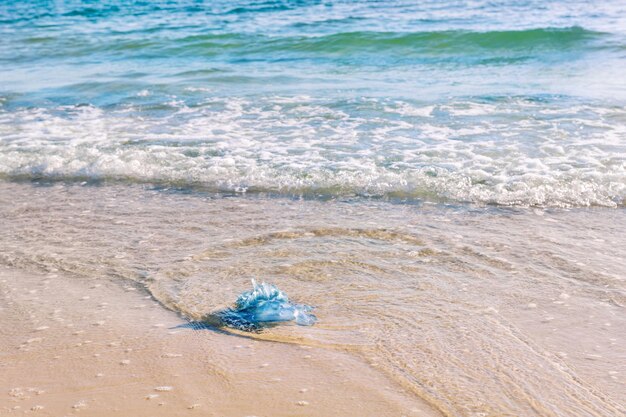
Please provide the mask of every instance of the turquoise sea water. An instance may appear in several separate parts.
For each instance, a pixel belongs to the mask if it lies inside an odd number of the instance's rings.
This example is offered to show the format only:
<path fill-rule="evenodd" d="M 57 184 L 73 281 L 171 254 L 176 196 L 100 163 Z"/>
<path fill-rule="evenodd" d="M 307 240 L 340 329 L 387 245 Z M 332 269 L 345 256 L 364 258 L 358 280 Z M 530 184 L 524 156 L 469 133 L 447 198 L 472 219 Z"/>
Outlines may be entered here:
<path fill-rule="evenodd" d="M 231 192 L 265 192 L 316 197 L 358 196 L 530 206 L 624 206 L 626 194 L 626 5 L 623 1 L 588 2 L 578 1 L 429 1 L 417 3 L 401 1 L 213 1 L 90 1 L 5 1 L 0 4 L 0 178 L 11 179 L 112 180 Z"/>

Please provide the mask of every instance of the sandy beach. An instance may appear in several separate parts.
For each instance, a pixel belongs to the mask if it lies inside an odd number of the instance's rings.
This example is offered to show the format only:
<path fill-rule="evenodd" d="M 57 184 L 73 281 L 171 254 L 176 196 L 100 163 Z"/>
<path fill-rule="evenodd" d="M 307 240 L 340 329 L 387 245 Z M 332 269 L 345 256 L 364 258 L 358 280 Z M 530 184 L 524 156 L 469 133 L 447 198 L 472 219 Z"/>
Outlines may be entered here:
<path fill-rule="evenodd" d="M 221 416 L 430 415 L 573 415 L 614 416 L 623 412 L 626 354 L 624 342 L 623 235 L 613 226 L 624 220 L 621 210 L 600 218 L 595 210 L 512 210 L 393 205 L 385 203 L 299 201 L 279 198 L 235 197 L 161 190 L 140 186 L 0 183 L 0 239 L 3 243 L 0 316 L 2 414 L 33 412 L 54 416 L 88 410 L 89 415 L 186 415 L 192 413 Z M 255 333 L 198 325 L 207 314 L 232 305 L 238 294 L 250 287 L 250 278 L 272 281 L 298 301 L 313 304 L 319 322 L 309 327 L 288 323 Z"/>
<path fill-rule="evenodd" d="M 0 334 L 0 394 L 0 415 L 18 415 L 29 414 L 45 416 L 76 415 L 103 416 L 308 416 L 312 415 L 413 416 L 436 416 L 440 414 L 364 363 L 348 355 L 316 348 L 258 341 L 249 338 L 222 334 L 209 329 L 194 329 L 178 316 L 166 310 L 136 286 L 69 276 L 61 272 L 31 273 L 3 267 L 0 271 Z"/>

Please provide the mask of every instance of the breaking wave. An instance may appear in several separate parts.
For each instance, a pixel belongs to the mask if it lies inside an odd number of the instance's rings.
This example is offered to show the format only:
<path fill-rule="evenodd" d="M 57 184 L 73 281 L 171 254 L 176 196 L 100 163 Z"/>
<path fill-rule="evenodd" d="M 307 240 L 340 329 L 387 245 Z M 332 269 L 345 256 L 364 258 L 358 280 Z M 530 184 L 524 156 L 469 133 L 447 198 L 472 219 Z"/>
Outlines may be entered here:
<path fill-rule="evenodd" d="M 227 97 L 192 109 L 181 103 L 164 116 L 125 109 L 109 110 L 91 106 L 80 106 L 0 112 L 0 176 L 6 179 L 32 179 L 83 181 L 106 180 L 161 184 L 167 186 L 200 188 L 220 192 L 260 192 L 317 197 L 356 196 L 462 202 L 516 206 L 572 207 L 583 206 L 623 206 L 626 198 L 625 113 L 623 108 L 517 98 L 464 101 L 426 105 L 412 102 L 371 99 L 336 102 L 300 97 L 268 97 L 255 101 Z"/>

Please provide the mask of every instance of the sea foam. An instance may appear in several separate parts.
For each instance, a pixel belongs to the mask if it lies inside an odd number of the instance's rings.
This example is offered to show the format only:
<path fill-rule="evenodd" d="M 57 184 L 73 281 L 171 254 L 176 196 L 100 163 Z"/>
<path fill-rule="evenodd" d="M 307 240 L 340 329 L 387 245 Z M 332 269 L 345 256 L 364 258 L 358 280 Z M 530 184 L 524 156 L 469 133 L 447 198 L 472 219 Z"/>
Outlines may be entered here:
<path fill-rule="evenodd" d="M 0 178 L 75 181 L 108 180 L 202 189 L 221 192 L 267 192 L 272 194 L 335 197 L 384 197 L 520 206 L 554 207 L 623 206 L 626 198 L 626 145 L 624 141 L 626 111 L 616 106 L 583 103 L 564 98 L 505 97 L 446 101 L 438 104 L 375 98 L 346 100 L 267 96 L 253 100 L 218 96 L 194 108 L 181 103 L 159 114 L 138 108 L 105 109 L 94 106 L 68 106 L 0 111 Z"/>

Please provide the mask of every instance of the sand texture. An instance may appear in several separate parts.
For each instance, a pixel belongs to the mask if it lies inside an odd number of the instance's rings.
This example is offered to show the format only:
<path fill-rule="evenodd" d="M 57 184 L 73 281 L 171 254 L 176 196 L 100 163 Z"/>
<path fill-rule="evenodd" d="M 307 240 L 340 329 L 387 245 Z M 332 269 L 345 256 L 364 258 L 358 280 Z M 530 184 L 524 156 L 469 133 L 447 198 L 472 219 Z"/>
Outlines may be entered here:
<path fill-rule="evenodd" d="M 41 416 L 85 415 L 94 416 L 298 416 L 323 415 L 398 416 L 402 415 L 429 416 L 436 414 L 367 365 L 343 353 L 287 344 L 254 341 L 245 337 L 222 334 L 206 329 L 194 329 L 175 314 L 164 309 L 138 288 L 105 281 L 98 282 L 63 275 L 59 272 L 40 274 L 2 268 L 0 272 L 0 415 L 31 414 Z"/>

